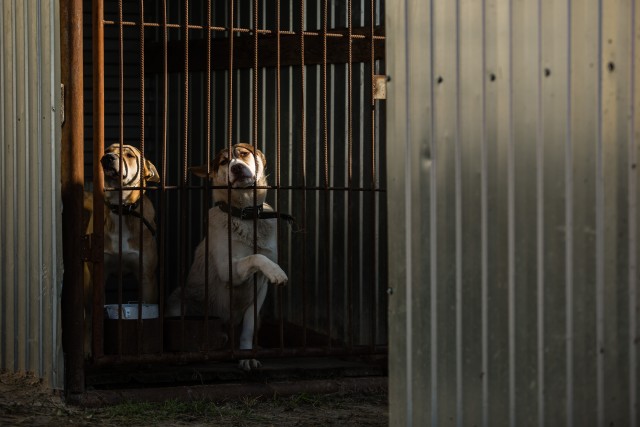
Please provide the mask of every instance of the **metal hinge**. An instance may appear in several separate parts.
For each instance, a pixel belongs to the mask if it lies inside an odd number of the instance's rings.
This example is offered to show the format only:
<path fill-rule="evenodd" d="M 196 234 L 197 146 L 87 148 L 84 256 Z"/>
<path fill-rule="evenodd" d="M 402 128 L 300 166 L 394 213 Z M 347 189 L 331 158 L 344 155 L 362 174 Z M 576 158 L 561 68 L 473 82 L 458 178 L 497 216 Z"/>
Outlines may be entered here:
<path fill-rule="evenodd" d="M 387 83 L 388 79 L 386 75 L 375 75 L 373 81 L 373 98 L 376 99 L 385 100 L 387 91 Z"/>
<path fill-rule="evenodd" d="M 92 234 L 87 234 L 82 237 L 81 257 L 84 262 L 92 262 L 93 260 L 92 247 Z"/>
<path fill-rule="evenodd" d="M 103 251 L 101 242 L 98 242 L 98 236 L 92 233 L 83 236 L 82 239 L 81 257 L 83 262 L 94 262 L 101 261 Z"/>

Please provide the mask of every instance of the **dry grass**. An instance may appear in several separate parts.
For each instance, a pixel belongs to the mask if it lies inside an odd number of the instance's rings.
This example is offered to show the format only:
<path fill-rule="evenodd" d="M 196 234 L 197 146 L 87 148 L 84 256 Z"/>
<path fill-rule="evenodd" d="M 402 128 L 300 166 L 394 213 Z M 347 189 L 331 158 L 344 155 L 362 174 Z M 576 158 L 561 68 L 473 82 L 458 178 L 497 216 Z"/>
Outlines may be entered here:
<path fill-rule="evenodd" d="M 299 394 L 288 397 L 264 398 L 246 398 L 240 401 L 215 402 L 202 400 L 186 402 L 171 400 L 160 403 L 145 403 L 131 402 L 98 409 L 83 409 L 66 405 L 58 393 L 47 390 L 34 376 L 3 373 L 0 377 L 0 425 L 55 426 L 59 425 L 142 426 L 192 426 L 205 425 L 228 426 L 313 426 L 350 425 L 382 426 L 388 424 L 387 395 L 380 390 L 364 394 L 338 393 L 326 395 Z"/>

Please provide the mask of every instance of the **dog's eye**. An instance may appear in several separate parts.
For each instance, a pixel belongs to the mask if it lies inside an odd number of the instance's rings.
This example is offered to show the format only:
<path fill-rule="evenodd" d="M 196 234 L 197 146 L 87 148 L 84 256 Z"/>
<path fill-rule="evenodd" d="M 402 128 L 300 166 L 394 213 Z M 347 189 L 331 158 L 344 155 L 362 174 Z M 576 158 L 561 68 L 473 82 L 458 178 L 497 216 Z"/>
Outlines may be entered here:
<path fill-rule="evenodd" d="M 247 157 L 248 153 L 249 152 L 240 152 L 239 155 L 241 157 Z"/>
<path fill-rule="evenodd" d="M 133 158 L 135 157 L 132 153 L 128 152 L 124 155 L 128 158 Z"/>
<path fill-rule="evenodd" d="M 225 164 L 229 163 L 229 160 L 225 158 L 226 159 L 222 159 L 219 164 L 222 166 L 227 165 Z"/>

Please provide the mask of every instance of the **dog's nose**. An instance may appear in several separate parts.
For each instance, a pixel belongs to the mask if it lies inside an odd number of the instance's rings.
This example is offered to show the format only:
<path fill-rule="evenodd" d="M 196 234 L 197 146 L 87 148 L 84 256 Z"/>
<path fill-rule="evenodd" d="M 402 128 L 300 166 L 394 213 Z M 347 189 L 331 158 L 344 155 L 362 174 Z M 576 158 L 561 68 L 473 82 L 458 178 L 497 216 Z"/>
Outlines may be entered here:
<path fill-rule="evenodd" d="M 244 169 L 242 165 L 235 163 L 237 164 L 235 164 L 231 166 L 231 170 L 232 174 L 237 175 L 243 174 Z"/>
<path fill-rule="evenodd" d="M 104 167 L 108 166 L 111 161 L 113 155 L 107 154 L 103 156 L 100 161 L 103 167 Z"/>

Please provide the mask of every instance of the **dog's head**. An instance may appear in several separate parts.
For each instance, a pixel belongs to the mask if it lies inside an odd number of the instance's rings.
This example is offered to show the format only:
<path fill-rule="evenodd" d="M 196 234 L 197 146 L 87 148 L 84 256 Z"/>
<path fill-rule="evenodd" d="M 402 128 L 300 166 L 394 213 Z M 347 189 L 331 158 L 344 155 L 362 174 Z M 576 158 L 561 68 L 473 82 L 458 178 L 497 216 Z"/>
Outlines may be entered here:
<path fill-rule="evenodd" d="M 236 207 L 243 207 L 253 205 L 253 190 L 254 184 L 259 187 L 267 186 L 265 171 L 266 159 L 263 153 L 249 144 L 239 143 L 230 148 L 221 149 L 210 164 L 208 177 L 212 180 L 213 185 L 231 187 L 231 202 L 228 201 L 228 189 L 214 189 L 214 200 L 219 201 L 224 201 Z M 207 165 L 190 168 L 191 172 L 200 177 L 207 177 Z M 266 189 L 260 187 L 256 192 L 256 203 L 262 204 L 266 195 Z"/>
<path fill-rule="evenodd" d="M 107 148 L 101 160 L 105 182 L 105 186 L 110 187 L 118 188 L 122 185 L 124 187 L 139 187 L 143 182 L 160 182 L 160 177 L 155 167 L 150 161 L 146 159 L 142 163 L 142 156 L 140 151 L 136 148 L 130 145 L 123 145 L 121 151 L 119 143 L 115 143 Z M 141 195 L 140 190 L 123 190 L 123 203 L 135 203 Z M 114 204 L 119 198 L 118 192 L 110 192 L 106 197 Z"/>

